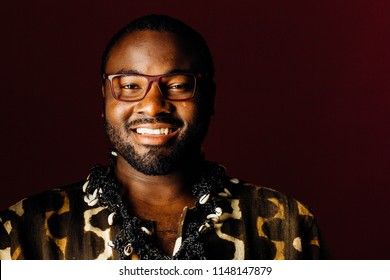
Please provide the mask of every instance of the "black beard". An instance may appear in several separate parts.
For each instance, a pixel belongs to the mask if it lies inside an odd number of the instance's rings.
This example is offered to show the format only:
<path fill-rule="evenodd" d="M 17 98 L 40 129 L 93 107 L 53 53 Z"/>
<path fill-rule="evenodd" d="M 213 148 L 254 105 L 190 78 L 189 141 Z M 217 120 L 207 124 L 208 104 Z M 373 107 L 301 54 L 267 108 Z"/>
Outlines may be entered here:
<path fill-rule="evenodd" d="M 191 127 L 185 134 L 181 135 L 175 144 L 168 143 L 161 146 L 150 145 L 146 146 L 149 150 L 146 154 L 140 155 L 132 143 L 126 142 L 121 136 L 119 130 L 112 125 L 105 119 L 104 123 L 106 132 L 113 147 L 134 169 L 146 175 L 151 176 L 167 175 L 175 170 L 191 163 L 191 161 L 199 159 L 201 152 L 201 145 L 207 132 L 208 124 Z M 172 147 L 170 153 L 166 154 L 163 150 L 171 145 Z M 124 130 L 128 133 L 130 133 L 129 125 L 125 125 Z"/>

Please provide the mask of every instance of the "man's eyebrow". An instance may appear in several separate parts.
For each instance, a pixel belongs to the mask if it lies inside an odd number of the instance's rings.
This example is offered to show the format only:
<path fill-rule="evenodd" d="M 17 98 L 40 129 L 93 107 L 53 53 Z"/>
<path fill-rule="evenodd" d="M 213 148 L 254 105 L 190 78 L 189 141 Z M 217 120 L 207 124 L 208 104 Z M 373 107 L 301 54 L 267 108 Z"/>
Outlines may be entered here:
<path fill-rule="evenodd" d="M 177 69 L 173 69 L 164 73 L 161 73 L 161 75 L 165 74 L 180 73 L 193 73 L 193 71 L 189 69 L 185 69 L 175 68 Z M 115 73 L 118 74 L 145 74 L 140 72 L 140 71 L 133 69 L 122 69 L 119 71 Z"/>
<path fill-rule="evenodd" d="M 138 70 L 130 69 L 122 69 L 119 71 L 115 73 L 117 74 L 141 74 Z"/>

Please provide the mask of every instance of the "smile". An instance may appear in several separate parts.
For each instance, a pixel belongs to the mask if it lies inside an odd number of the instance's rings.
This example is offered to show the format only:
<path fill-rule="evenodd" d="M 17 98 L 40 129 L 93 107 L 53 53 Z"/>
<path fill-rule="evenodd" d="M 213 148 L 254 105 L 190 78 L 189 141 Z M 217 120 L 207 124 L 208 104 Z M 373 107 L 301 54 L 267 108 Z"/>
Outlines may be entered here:
<path fill-rule="evenodd" d="M 175 131 L 177 129 L 175 128 L 154 128 L 156 129 L 150 128 L 141 127 L 135 129 L 136 133 L 142 135 L 148 134 L 149 135 L 167 135 Z"/>

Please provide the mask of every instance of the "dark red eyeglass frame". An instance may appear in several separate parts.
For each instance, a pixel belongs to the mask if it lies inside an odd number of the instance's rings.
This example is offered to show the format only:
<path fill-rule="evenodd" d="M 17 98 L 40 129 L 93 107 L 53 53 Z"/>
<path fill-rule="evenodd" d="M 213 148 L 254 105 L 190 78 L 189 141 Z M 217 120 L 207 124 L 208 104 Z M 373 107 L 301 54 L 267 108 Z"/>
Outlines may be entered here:
<path fill-rule="evenodd" d="M 191 73 L 185 72 L 179 73 L 181 72 L 178 73 L 171 73 L 159 75 L 147 75 L 135 73 L 108 74 L 104 73 L 102 76 L 104 81 L 105 80 L 109 80 L 112 95 L 116 100 L 124 102 L 134 102 L 142 100 L 146 95 L 149 91 L 152 84 L 152 82 L 157 82 L 157 83 L 160 93 L 165 99 L 173 101 L 183 101 L 193 99 L 197 90 L 198 82 L 197 78 L 198 79 L 207 77 L 205 76 L 207 75 L 200 73 Z M 116 77 L 120 76 L 124 76 L 122 75 L 133 75 L 145 77 L 147 79 L 148 83 L 145 93 L 141 98 L 133 100 L 124 100 L 120 99 L 116 96 L 114 92 L 112 80 Z M 174 76 L 175 75 L 192 75 L 195 79 L 195 84 L 194 91 L 191 97 L 183 99 L 170 99 L 166 97 L 160 88 L 159 83 L 160 79 L 164 77 Z"/>

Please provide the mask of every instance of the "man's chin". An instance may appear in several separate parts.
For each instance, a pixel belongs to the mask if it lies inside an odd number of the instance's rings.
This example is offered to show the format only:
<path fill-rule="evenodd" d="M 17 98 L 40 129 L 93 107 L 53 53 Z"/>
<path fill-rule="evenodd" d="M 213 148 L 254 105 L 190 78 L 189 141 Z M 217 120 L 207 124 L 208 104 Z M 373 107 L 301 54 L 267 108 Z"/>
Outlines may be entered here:
<path fill-rule="evenodd" d="M 158 176 L 167 175 L 173 172 L 177 169 L 180 164 L 176 161 L 172 161 L 172 160 L 169 156 L 165 156 L 153 157 L 147 156 L 141 157 L 133 156 L 127 157 L 126 155 L 125 159 L 134 169 L 143 174 L 149 176 Z"/>
<path fill-rule="evenodd" d="M 200 152 L 200 147 L 194 147 L 191 149 L 174 149 L 166 147 L 156 146 L 151 146 L 147 148 L 147 153 L 140 153 L 132 147 L 128 147 L 124 151 L 120 152 L 121 156 L 136 170 L 146 175 L 151 176 L 158 176 L 167 175 L 177 170 L 185 168 L 186 165 L 190 164 L 197 158 L 199 158 Z"/>

